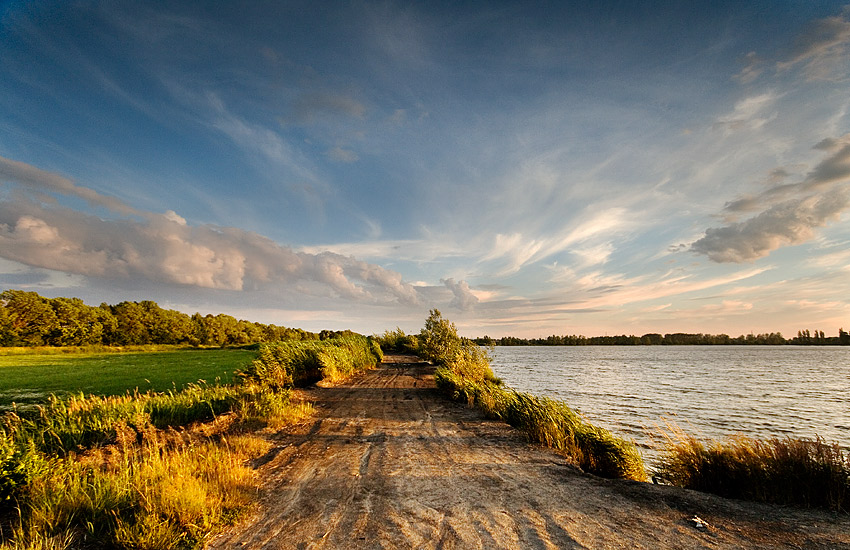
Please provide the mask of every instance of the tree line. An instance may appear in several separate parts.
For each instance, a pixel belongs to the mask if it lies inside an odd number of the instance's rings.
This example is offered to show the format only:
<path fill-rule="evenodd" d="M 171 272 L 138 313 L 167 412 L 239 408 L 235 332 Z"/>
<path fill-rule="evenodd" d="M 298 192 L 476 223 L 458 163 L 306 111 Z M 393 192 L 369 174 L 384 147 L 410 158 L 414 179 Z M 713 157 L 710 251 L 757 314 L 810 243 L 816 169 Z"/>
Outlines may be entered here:
<path fill-rule="evenodd" d="M 581 335 L 553 335 L 543 338 L 521 338 L 509 336 L 494 339 L 488 336 L 476 338 L 476 344 L 488 346 L 542 346 L 629 345 L 850 345 L 850 334 L 839 328 L 838 336 L 826 336 L 823 331 L 800 330 L 796 337 L 785 339 L 781 333 L 750 334 L 731 337 L 725 334 L 681 333 L 663 334 L 651 333 L 640 336 L 630 335 L 598 336 L 588 337 Z"/>
<path fill-rule="evenodd" d="M 326 330 L 318 334 L 298 329 L 240 320 L 226 314 L 188 315 L 179 311 L 161 308 L 153 301 L 126 301 L 113 305 L 103 303 L 96 307 L 87 305 L 79 298 L 46 298 L 33 291 L 7 290 L 0 294 L 0 346 L 59 346 L 172 344 L 198 346 L 236 346 L 269 341 L 292 340 L 318 340 L 342 334 Z"/>

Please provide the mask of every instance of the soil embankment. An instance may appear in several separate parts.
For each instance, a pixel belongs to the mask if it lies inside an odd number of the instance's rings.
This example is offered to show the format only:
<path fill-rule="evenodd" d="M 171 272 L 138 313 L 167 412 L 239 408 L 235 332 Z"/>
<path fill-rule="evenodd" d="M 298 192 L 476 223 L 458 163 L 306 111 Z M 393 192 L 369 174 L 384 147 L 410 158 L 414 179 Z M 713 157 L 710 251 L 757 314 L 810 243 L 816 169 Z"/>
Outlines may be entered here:
<path fill-rule="evenodd" d="M 531 549 L 708 548 L 850 548 L 850 516 L 734 501 L 671 487 L 596 478 L 570 466 L 555 452 L 527 444 L 519 433 L 502 423 L 485 419 L 477 412 L 446 400 L 434 391 L 433 368 L 407 356 L 387 356 L 382 367 L 335 387 L 311 389 L 305 393 L 316 404 L 317 415 L 307 423 L 276 435 L 276 446 L 259 470 L 265 481 L 259 510 L 247 521 L 210 542 L 210 549 L 487 548 Z M 710 525 L 700 530 L 690 521 L 696 515 Z"/>

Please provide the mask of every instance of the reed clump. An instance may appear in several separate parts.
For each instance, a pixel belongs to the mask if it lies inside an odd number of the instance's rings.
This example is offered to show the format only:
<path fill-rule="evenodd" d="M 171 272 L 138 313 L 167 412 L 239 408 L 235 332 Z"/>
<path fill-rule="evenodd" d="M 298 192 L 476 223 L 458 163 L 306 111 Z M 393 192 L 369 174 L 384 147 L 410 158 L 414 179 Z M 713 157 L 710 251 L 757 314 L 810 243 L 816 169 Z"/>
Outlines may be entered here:
<path fill-rule="evenodd" d="M 562 402 L 517 391 L 490 381 L 475 382 L 466 380 L 445 367 L 437 368 L 435 376 L 438 387 L 453 398 L 479 408 L 489 417 L 499 419 L 522 431 L 529 440 L 555 449 L 564 454 L 572 463 L 586 471 L 603 477 L 642 480 L 646 478 L 642 457 L 633 443 L 615 436 L 605 429 L 588 424 L 575 412 Z"/>
<path fill-rule="evenodd" d="M 836 511 L 850 511 L 850 458 L 837 443 L 828 443 L 819 437 L 812 440 L 788 437 L 762 440 L 739 436 L 722 441 L 704 442 L 671 425 L 656 476 L 674 485 L 715 494 L 726 497 L 787 505 L 824 508 Z"/>
<path fill-rule="evenodd" d="M 239 376 L 248 381 L 277 389 L 283 389 L 295 386 L 301 386 L 324 379 L 337 381 L 358 372 L 371 368 L 380 363 L 383 357 L 380 345 L 371 338 L 358 335 L 350 335 L 319 341 L 287 341 L 261 345 L 256 359 L 252 361 L 251 365 L 239 372 Z"/>
<path fill-rule="evenodd" d="M 530 441 L 556 449 L 585 471 L 604 477 L 644 480 L 646 476 L 642 458 L 634 443 L 615 436 L 608 431 L 585 422 L 579 415 L 562 402 L 517 391 L 506 387 L 492 372 L 488 352 L 471 341 L 458 336 L 454 324 L 443 318 L 438 310 L 433 310 L 419 338 L 422 346 L 421 354 L 438 365 L 435 375 L 436 386 L 455 400 L 465 402 L 480 409 L 489 417 L 500 419 L 522 431 Z"/>

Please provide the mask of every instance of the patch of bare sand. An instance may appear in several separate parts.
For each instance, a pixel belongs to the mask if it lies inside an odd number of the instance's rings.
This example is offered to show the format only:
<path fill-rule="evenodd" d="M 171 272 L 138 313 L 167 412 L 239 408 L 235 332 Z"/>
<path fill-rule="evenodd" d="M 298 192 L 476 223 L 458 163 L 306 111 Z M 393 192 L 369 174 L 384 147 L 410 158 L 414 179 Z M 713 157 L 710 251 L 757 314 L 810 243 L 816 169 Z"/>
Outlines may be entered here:
<path fill-rule="evenodd" d="M 211 541 L 209 549 L 485 548 L 526 549 L 584 548 L 605 549 L 777 548 L 850 549 L 850 516 L 735 501 L 671 487 L 597 478 L 566 464 L 563 458 L 550 450 L 527 444 L 518 432 L 501 423 L 483 418 L 478 412 L 446 400 L 434 390 L 433 367 L 406 356 L 386 356 L 383 366 L 336 387 L 310 389 L 307 394 L 317 407 L 317 414 L 310 422 L 276 435 L 275 448 L 259 468 L 265 482 L 259 512 L 249 520 Z M 710 525 L 699 530 L 689 520 L 696 515 Z"/>

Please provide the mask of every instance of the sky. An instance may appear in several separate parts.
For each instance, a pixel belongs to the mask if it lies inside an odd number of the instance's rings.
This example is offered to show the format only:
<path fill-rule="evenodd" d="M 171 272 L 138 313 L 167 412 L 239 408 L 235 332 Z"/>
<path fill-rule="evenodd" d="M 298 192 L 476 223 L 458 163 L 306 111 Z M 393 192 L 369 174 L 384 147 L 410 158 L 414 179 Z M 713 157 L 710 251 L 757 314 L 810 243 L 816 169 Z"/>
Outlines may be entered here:
<path fill-rule="evenodd" d="M 822 330 L 831 335 L 850 324 L 850 5 L 825 0 L 734 2 L 309 2 L 287 1 L 208 2 L 6 1 L 0 9 L 0 289 L 34 290 L 47 297 L 78 297 L 92 305 L 147 299 L 187 313 L 227 313 L 239 318 L 317 331 L 351 329 L 368 335 L 396 328 L 416 333 L 435 307 L 467 336 L 599 335 L 690 332 L 738 334 Z"/>

